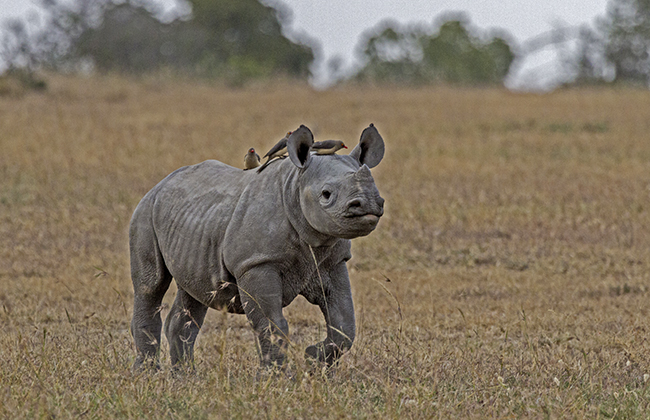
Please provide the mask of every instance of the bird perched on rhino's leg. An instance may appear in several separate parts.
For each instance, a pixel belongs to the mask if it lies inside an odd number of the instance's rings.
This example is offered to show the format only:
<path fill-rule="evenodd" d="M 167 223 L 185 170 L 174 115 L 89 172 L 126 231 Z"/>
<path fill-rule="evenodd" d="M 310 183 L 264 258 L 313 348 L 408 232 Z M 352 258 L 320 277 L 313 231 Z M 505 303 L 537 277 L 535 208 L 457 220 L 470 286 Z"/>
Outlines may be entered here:
<path fill-rule="evenodd" d="M 290 130 L 283 139 L 282 139 L 267 152 L 264 158 L 268 158 L 266 162 L 258 169 L 258 173 L 262 171 L 273 159 L 278 158 L 282 158 L 286 157 L 287 149 L 287 141 L 289 137 L 292 133 Z"/>
<path fill-rule="evenodd" d="M 248 170 L 256 168 L 260 166 L 260 160 L 261 162 L 260 156 L 256 153 L 254 148 L 250 148 L 244 158 L 244 170 Z"/>
<path fill-rule="evenodd" d="M 347 149 L 343 141 L 337 140 L 326 140 L 324 141 L 316 142 L 311 146 L 311 151 L 315 151 L 317 155 L 328 155 L 335 154 L 339 150 L 343 148 Z"/>

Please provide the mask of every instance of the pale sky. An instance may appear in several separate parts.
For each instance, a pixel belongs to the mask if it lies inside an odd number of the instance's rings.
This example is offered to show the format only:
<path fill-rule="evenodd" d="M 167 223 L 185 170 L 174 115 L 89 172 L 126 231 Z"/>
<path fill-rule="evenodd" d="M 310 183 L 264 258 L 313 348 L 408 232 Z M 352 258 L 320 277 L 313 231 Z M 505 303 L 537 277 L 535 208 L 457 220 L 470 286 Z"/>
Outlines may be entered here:
<path fill-rule="evenodd" d="M 593 24 L 596 16 L 604 16 L 608 0 L 439 0 L 435 1 L 419 0 L 392 1 L 388 0 L 281 0 L 294 12 L 291 27 L 287 29 L 291 32 L 302 32 L 320 41 L 322 56 L 321 65 L 315 68 L 315 84 L 324 83 L 325 61 L 334 56 L 341 57 L 345 66 L 349 68 L 355 64 L 355 48 L 362 32 L 389 18 L 402 23 L 430 23 L 442 13 L 463 11 L 468 15 L 472 24 L 481 29 L 503 29 L 510 33 L 517 43 L 550 30 L 559 25 Z M 555 54 L 551 51 L 537 53 L 526 61 L 516 74 L 511 74 L 507 83 L 511 87 L 542 87 L 551 85 L 557 77 Z M 10 17 L 26 16 L 30 9 L 37 10 L 36 0 L 0 0 L 0 20 Z M 168 10 L 174 7 L 175 0 L 156 0 Z"/>

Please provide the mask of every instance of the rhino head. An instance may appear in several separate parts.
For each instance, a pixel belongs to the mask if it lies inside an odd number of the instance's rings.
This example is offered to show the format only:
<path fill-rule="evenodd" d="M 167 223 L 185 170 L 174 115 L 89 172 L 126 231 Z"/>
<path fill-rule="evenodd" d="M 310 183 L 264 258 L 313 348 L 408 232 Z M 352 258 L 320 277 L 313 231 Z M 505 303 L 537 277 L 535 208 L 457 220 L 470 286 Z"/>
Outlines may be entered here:
<path fill-rule="evenodd" d="M 288 141 L 288 150 L 291 161 L 300 169 L 298 185 L 300 205 L 302 213 L 311 227 L 322 234 L 339 238 L 350 239 L 367 235 L 374 230 L 383 214 L 384 199 L 380 197 L 370 170 L 382 160 L 384 153 L 384 143 L 376 128 L 372 124 L 363 131 L 359 143 L 349 155 L 330 155 L 318 156 L 310 153 L 310 148 L 313 143 L 313 136 L 310 130 L 304 126 L 293 132 Z"/>

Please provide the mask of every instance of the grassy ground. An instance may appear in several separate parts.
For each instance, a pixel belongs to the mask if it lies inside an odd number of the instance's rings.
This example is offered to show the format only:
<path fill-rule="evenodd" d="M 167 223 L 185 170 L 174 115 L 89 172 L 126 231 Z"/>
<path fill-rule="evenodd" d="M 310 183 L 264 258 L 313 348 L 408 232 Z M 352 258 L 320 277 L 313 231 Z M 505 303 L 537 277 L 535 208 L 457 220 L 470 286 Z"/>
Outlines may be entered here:
<path fill-rule="evenodd" d="M 650 91 L 606 90 L 563 91 L 543 96 L 492 90 L 406 89 L 346 89 L 318 92 L 288 84 L 235 91 L 207 85 L 151 80 L 135 82 L 112 78 L 80 79 L 50 78 L 48 92 L 0 98 L 0 418 L 474 418 L 497 417 L 566 418 L 625 418 L 646 416 L 650 407 L 650 302 Z M 368 123 L 374 122 L 387 142 L 386 158 L 373 172 L 386 203 L 386 213 L 373 235 L 353 241 L 353 258 L 349 263 L 358 324 L 357 340 L 333 376 L 307 375 L 302 350 L 322 337 L 324 324 L 318 310 L 299 298 L 285 310 L 293 338 L 289 366 L 295 377 L 258 375 L 254 337 L 244 317 L 210 311 L 197 344 L 195 376 L 171 376 L 163 349 L 163 371 L 153 375 L 131 373 L 134 351 L 129 331 L 132 295 L 128 264 L 127 224 L 140 198 L 170 171 L 211 157 L 239 167 L 249 146 L 264 152 L 289 130 L 306 123 L 319 139 L 338 138 L 354 144 Z M 164 301 L 172 303 L 173 290 Z"/>

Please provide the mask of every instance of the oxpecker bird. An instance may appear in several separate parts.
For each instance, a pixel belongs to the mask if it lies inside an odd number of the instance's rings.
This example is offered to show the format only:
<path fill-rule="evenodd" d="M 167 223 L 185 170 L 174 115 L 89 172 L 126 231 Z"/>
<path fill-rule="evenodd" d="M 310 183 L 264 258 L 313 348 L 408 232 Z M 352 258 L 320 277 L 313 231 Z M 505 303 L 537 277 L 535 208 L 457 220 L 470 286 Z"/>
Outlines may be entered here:
<path fill-rule="evenodd" d="M 317 155 L 328 155 L 335 154 L 339 150 L 343 148 L 347 149 L 343 141 L 337 140 L 326 140 L 324 141 L 316 142 L 312 145 L 311 150 L 316 152 Z"/>
<path fill-rule="evenodd" d="M 256 153 L 254 148 L 250 148 L 244 158 L 244 170 L 248 170 L 256 168 L 260 166 L 260 156 Z"/>
<path fill-rule="evenodd" d="M 264 158 L 267 158 L 266 162 L 258 169 L 258 173 L 262 171 L 273 159 L 278 158 L 284 158 L 287 152 L 287 141 L 292 132 L 290 130 L 282 139 L 267 152 Z"/>

